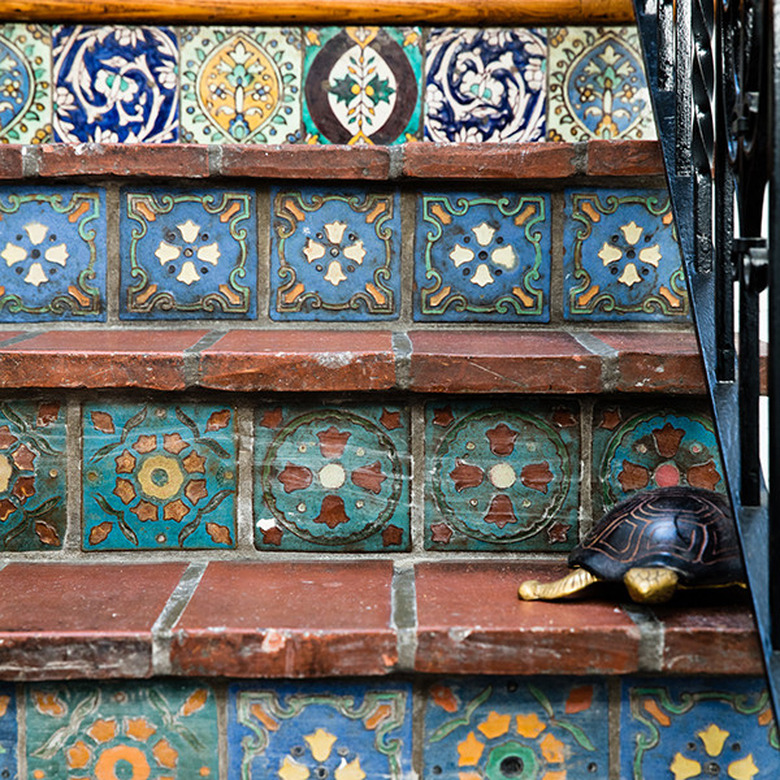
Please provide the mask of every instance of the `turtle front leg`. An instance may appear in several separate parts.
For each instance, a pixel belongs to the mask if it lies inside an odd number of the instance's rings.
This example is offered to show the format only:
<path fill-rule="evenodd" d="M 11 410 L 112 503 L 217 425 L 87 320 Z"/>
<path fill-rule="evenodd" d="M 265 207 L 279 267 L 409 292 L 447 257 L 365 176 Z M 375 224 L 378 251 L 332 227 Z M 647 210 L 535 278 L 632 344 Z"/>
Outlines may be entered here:
<path fill-rule="evenodd" d="M 598 578 L 585 569 L 576 568 L 559 580 L 547 583 L 541 583 L 536 580 L 527 580 L 521 584 L 518 594 L 521 600 L 554 600 L 578 593 L 599 580 Z"/>
<path fill-rule="evenodd" d="M 676 572 L 669 569 L 654 567 L 637 567 L 628 570 L 624 575 L 623 579 L 632 600 L 638 603 L 662 603 L 671 599 L 678 585 L 679 578 Z"/>

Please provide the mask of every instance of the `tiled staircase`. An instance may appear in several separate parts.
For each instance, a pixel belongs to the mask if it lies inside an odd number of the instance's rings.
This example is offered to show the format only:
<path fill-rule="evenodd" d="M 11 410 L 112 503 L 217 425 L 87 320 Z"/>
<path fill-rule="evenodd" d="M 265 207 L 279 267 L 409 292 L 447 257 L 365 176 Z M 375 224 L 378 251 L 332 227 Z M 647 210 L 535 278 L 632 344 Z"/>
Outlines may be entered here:
<path fill-rule="evenodd" d="M 297 27 L 83 27 L 13 23 L 0 32 L 0 385 L 0 550 L 0 778 L 132 780 L 206 777 L 358 780 L 540 778 L 777 777 L 780 756 L 749 607 L 739 592 L 683 593 L 664 608 L 632 605 L 618 586 L 571 604 L 520 603 L 515 594 L 522 579 L 560 575 L 568 552 L 616 500 L 653 485 L 689 484 L 723 491 L 720 465 L 636 40 L 624 12 L 617 27 L 562 27 L 567 18 L 547 18 L 545 28 Z M 601 12 L 596 3 L 583 3 L 584 23 Z"/>

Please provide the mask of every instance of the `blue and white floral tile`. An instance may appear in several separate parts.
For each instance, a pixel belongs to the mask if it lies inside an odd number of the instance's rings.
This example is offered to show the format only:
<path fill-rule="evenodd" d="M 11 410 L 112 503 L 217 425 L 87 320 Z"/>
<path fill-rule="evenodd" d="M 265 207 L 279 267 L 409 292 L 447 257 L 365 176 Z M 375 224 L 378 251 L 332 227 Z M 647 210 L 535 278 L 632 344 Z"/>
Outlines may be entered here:
<path fill-rule="evenodd" d="M 574 142 L 591 138 L 606 139 L 636 139 L 655 140 L 656 132 L 651 101 L 643 66 L 638 34 L 635 27 L 564 27 L 548 29 L 549 54 L 547 135 L 549 140 Z"/>
<path fill-rule="evenodd" d="M 338 780 L 403 780 L 411 776 L 412 732 L 412 709 L 411 686 L 406 683 L 371 682 L 281 683 L 270 684 L 258 681 L 231 685 L 228 689 L 228 780 L 264 780 L 277 777 L 283 780 L 301 780 L 319 778 Z"/>
<path fill-rule="evenodd" d="M 566 194 L 564 238 L 564 318 L 571 320 L 608 321 L 687 321 L 689 317 L 689 301 L 680 251 L 673 219 L 671 203 L 666 190 L 600 189 L 596 190 L 568 190 Z"/>
<path fill-rule="evenodd" d="M 181 139 L 188 142 L 203 143 L 294 143 L 301 139 L 301 74 L 302 70 L 301 33 L 298 29 L 284 28 L 193 27 L 180 29 L 181 56 Z"/>
<path fill-rule="evenodd" d="M 418 199 L 415 258 L 414 319 L 427 321 L 516 322 L 549 321 L 549 310 L 551 231 L 550 200 L 548 195 L 538 194 L 533 195 L 449 192 L 445 193 L 421 193 Z"/>
<path fill-rule="evenodd" d="M 3 227 L 0 239 L 0 322 L 35 322 L 68 320 L 105 321 L 106 271 L 106 219 L 104 191 L 86 187 L 15 187 L 0 187 L 0 217 Z"/>
<path fill-rule="evenodd" d="M 101 682 L 35 683 L 26 686 L 26 761 L 30 780 L 116 780 L 150 778 L 157 780 L 192 780 L 218 777 L 217 705 L 211 686 L 191 681 L 135 681 Z"/>
<path fill-rule="evenodd" d="M 174 30 L 163 27 L 86 26 L 55 26 L 52 44 L 54 99 L 53 121 L 55 140 L 72 143 L 85 142 L 165 143 L 177 141 L 179 132 L 178 45 Z"/>
<path fill-rule="evenodd" d="M 51 76 L 50 33 L 47 27 L 31 24 L 0 24 L 0 143 L 31 144 L 48 142 L 51 138 Z"/>
<path fill-rule="evenodd" d="M 82 525 L 84 550 L 143 550 L 177 548 L 225 549 L 236 547 L 236 480 L 237 460 L 234 411 L 228 407 L 205 404 L 105 403 L 87 403 L 83 408 Z"/>
<path fill-rule="evenodd" d="M 638 491 L 660 487 L 689 486 L 724 493 L 726 489 L 718 444 L 711 416 L 701 405 L 676 404 L 674 410 L 628 404 L 600 403 L 595 407 L 593 420 L 594 510 L 598 515 Z"/>
<path fill-rule="evenodd" d="M 205 191 L 135 188 L 122 191 L 120 229 L 121 264 L 120 319 L 180 319 L 207 317 L 214 319 L 251 319 L 257 312 L 257 235 L 254 194 L 251 190 L 215 188 Z"/>
<path fill-rule="evenodd" d="M 563 780 L 567 778 L 607 778 L 609 774 L 608 698 L 605 681 L 586 678 L 488 678 L 472 677 L 437 681 L 426 690 L 422 780 L 481 780 L 485 778 L 510 778 L 550 780 Z"/>
<path fill-rule="evenodd" d="M 364 321 L 394 319 L 399 317 L 401 224 L 399 193 L 384 190 L 371 191 L 318 186 L 292 189 L 272 188 L 270 316 L 275 320 Z"/>
<path fill-rule="evenodd" d="M 384 145 L 416 140 L 420 134 L 422 91 L 422 32 L 417 27 L 401 27 L 393 28 L 349 26 L 341 27 L 307 28 L 304 32 L 304 87 L 303 120 L 306 143 L 365 144 Z"/>
<path fill-rule="evenodd" d="M 307 406 L 273 406 L 257 410 L 255 437 L 255 544 L 259 549 L 334 552 L 356 551 L 385 552 L 408 550 L 410 546 L 410 471 L 409 416 L 406 408 L 393 405 L 374 405 L 324 408 Z"/>
<path fill-rule="evenodd" d="M 425 548 L 437 550 L 568 551 L 578 542 L 579 472 L 579 415 L 576 407 L 565 402 L 539 403 L 524 400 L 510 408 L 482 403 L 431 402 L 426 409 L 425 452 Z"/>
<path fill-rule="evenodd" d="M 439 143 L 458 142 L 521 142 L 543 140 L 545 134 L 547 43 L 544 31 L 531 29 L 485 28 L 437 28 L 429 31 L 426 41 L 425 90 L 425 139 Z"/>
<path fill-rule="evenodd" d="M 780 745 L 764 680 L 759 678 L 725 677 L 685 679 L 661 678 L 623 680 L 622 691 L 620 735 L 620 777 L 648 780 L 665 777 L 687 780 L 698 778 L 733 778 L 737 780 L 759 780 L 780 777 Z"/>

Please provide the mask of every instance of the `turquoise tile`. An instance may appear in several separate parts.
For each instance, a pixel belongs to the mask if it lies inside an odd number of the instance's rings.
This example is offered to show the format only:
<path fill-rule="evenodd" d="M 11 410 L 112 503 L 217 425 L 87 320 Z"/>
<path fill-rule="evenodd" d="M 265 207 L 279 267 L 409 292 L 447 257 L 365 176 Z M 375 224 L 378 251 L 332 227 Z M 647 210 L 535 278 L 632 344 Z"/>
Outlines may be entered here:
<path fill-rule="evenodd" d="M 422 780 L 476 780 L 510 778 L 525 780 L 605 779 L 609 776 L 608 703 L 605 681 L 586 678 L 534 677 L 530 678 L 465 677 L 438 681 L 430 685 L 425 692 L 425 708 Z"/>
<path fill-rule="evenodd" d="M 86 403 L 83 412 L 83 546 L 85 550 L 143 550 L 184 547 L 220 549 L 234 547 L 236 542 L 236 474 L 237 462 L 234 411 L 228 407 L 185 404 L 117 403 Z"/>
<path fill-rule="evenodd" d="M 547 134 L 548 140 L 574 142 L 590 139 L 632 139 L 655 140 L 656 132 L 651 100 L 644 71 L 638 35 L 635 27 L 567 27 L 549 28 L 548 80 L 549 84 Z"/>
<path fill-rule="evenodd" d="M 365 321 L 397 319 L 400 311 L 401 239 L 400 197 L 398 193 L 381 189 L 368 191 L 345 187 L 313 186 L 295 189 L 277 188 L 272 189 L 271 272 L 271 292 L 270 315 L 273 320 Z"/>
<path fill-rule="evenodd" d="M 29 777 L 38 780 L 138 780 L 145 778 L 180 780 L 218 777 L 217 708 L 214 693 L 209 685 L 188 681 L 135 681 L 114 683 L 75 682 L 30 684 L 26 686 L 26 752 Z"/>
<path fill-rule="evenodd" d="M 333 680 L 322 683 L 270 683 L 256 682 L 231 685 L 228 690 L 228 780 L 264 780 L 277 777 L 283 780 L 329 779 L 338 780 L 401 780 L 411 777 L 412 730 L 411 687 L 405 683 L 363 682 Z"/>
<path fill-rule="evenodd" d="M 564 317 L 569 320 L 610 321 L 688 321 L 689 303 L 680 251 L 667 190 L 581 189 L 566 191 L 564 238 Z"/>
<path fill-rule="evenodd" d="M 182 74 L 181 123 L 181 140 L 198 143 L 295 143 L 301 138 L 301 80 L 302 62 L 300 30 L 291 28 L 247 27 L 193 27 L 180 29 Z"/>
<path fill-rule="evenodd" d="M 409 416 L 405 408 L 390 404 L 341 407 L 313 406 L 270 406 L 259 409 L 256 418 L 255 441 L 255 543 L 259 549 L 339 552 L 344 551 L 388 552 L 410 549 L 410 489 Z"/>
<path fill-rule="evenodd" d="M 5 780 L 15 780 L 17 776 L 17 743 L 18 739 L 17 706 L 15 691 L 12 685 L 5 684 L 0 686 L 0 779 Z"/>
<path fill-rule="evenodd" d="M 33 187 L 5 186 L 0 189 L 0 217 L 3 227 L 0 250 L 0 322 L 57 322 L 63 320 L 106 321 L 106 212 L 104 191 L 87 187 Z"/>
<path fill-rule="evenodd" d="M 5 24 L 0 26 L 0 142 L 11 143 L 44 143 L 51 140 L 51 60 L 50 53 L 51 39 L 48 26 L 30 24 Z"/>
<path fill-rule="evenodd" d="M 569 551 L 578 541 L 579 469 L 579 415 L 577 407 L 569 403 L 555 401 L 542 403 L 525 399 L 510 405 L 483 402 L 470 403 L 439 401 L 429 403 L 426 412 L 425 549 L 484 551 L 488 550 Z"/>
<path fill-rule="evenodd" d="M 711 416 L 701 404 L 676 404 L 674 409 L 642 406 L 635 404 L 599 403 L 594 410 L 593 435 L 593 487 L 594 513 L 597 517 L 620 501 L 641 490 L 659 487 L 690 486 L 725 493 L 722 462 Z"/>
<path fill-rule="evenodd" d="M 58 401 L 0 401 L 0 542 L 0 550 L 7 551 L 43 550 L 62 547 L 67 521 L 66 492 L 66 412 Z"/>
<path fill-rule="evenodd" d="M 416 228 L 414 318 L 419 321 L 526 322 L 545 322 L 549 320 L 551 230 L 550 199 L 545 194 L 475 193 L 450 192 L 444 193 L 424 193 L 419 195 Z"/>
<path fill-rule="evenodd" d="M 123 191 L 121 199 L 120 229 L 121 278 L 120 295 L 120 319 L 176 320 L 207 317 L 211 319 L 249 319 L 255 316 L 257 309 L 257 237 L 254 193 L 250 190 L 215 188 L 203 191 L 150 188 L 134 188 Z"/>
<path fill-rule="evenodd" d="M 389 28 L 353 26 L 339 27 L 307 28 L 304 33 L 304 85 L 303 124 L 306 143 L 365 144 L 392 144 L 418 139 L 420 130 L 422 90 L 422 32 L 416 27 Z"/>
<path fill-rule="evenodd" d="M 780 745 L 763 679 L 738 677 L 714 678 L 699 677 L 694 679 L 664 678 L 630 679 L 623 681 L 620 736 L 621 778 L 628 780 L 656 780 L 663 777 L 673 777 L 679 780 L 714 777 L 747 780 L 780 777 Z"/>

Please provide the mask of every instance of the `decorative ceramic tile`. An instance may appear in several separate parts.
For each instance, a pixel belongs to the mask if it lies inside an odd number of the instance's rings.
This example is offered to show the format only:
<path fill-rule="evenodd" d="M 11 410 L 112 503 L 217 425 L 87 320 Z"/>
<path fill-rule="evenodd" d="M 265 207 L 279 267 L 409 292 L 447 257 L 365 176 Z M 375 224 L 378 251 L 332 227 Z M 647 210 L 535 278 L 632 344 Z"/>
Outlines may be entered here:
<path fill-rule="evenodd" d="M 83 545 L 85 550 L 146 549 L 181 547 L 222 549 L 235 546 L 236 447 L 234 437 L 234 414 L 230 408 L 187 405 L 125 404 L 90 403 L 85 405 L 83 415 Z"/>
<path fill-rule="evenodd" d="M 636 27 L 565 27 L 549 29 L 549 58 L 548 139 L 555 141 L 578 141 L 590 138 L 613 139 L 656 139 L 656 134 L 652 106 L 643 67 Z"/>
<path fill-rule="evenodd" d="M 16 758 L 18 729 L 17 724 L 17 708 L 14 688 L 10 685 L 1 685 L 0 690 L 0 780 L 15 780 L 17 776 L 17 762 Z"/>
<path fill-rule="evenodd" d="M 120 295 L 120 318 L 125 319 L 179 319 L 208 317 L 215 319 L 253 318 L 256 312 L 257 246 L 254 196 L 250 191 L 213 189 L 206 192 L 152 189 L 123 192 L 120 231 L 122 275 Z"/>
<path fill-rule="evenodd" d="M 710 416 L 699 409 L 676 405 L 675 410 L 653 409 L 602 404 L 596 407 L 594 415 L 593 438 L 595 479 L 594 490 L 594 509 L 604 511 L 639 490 L 684 485 L 725 492 L 723 473 L 718 444 Z"/>
<path fill-rule="evenodd" d="M 201 143 L 228 142 L 292 143 L 300 140 L 301 72 L 301 34 L 299 30 L 274 28 L 232 28 L 198 27 L 181 29 L 182 93 L 181 135 L 183 140 Z"/>
<path fill-rule="evenodd" d="M 542 31 L 526 29 L 460 29 L 442 28 L 429 31 L 426 42 L 425 138 L 437 142 L 519 142 L 543 140 L 545 131 L 547 42 Z"/>
<path fill-rule="evenodd" d="M 344 408 L 270 407 L 258 410 L 255 440 L 256 476 L 255 498 L 256 544 L 258 548 L 274 550 L 367 551 L 408 550 L 410 543 L 409 490 L 410 468 L 408 411 L 393 404 Z"/>
<path fill-rule="evenodd" d="M 426 468 L 425 549 L 470 550 L 568 550 L 577 542 L 579 443 L 579 416 L 574 405 L 556 402 L 536 403 L 524 400 L 507 409 L 496 406 L 439 402 L 429 403 L 426 416 Z"/>
<path fill-rule="evenodd" d="M 399 196 L 397 192 L 349 192 L 344 189 L 318 187 L 293 190 L 276 189 L 272 193 L 271 281 L 271 318 L 278 320 L 369 320 L 397 318 L 399 309 L 401 228 Z"/>
<path fill-rule="evenodd" d="M 675 679 L 671 678 L 625 681 L 623 685 L 621 721 L 621 778 L 647 780 L 672 776 L 677 780 L 714 777 L 747 780 L 778 777 L 780 773 L 780 746 L 769 699 L 763 678 L 723 678 Z"/>
<path fill-rule="evenodd" d="M 176 141 L 178 137 L 178 47 L 174 31 L 163 27 L 79 26 L 60 26 L 53 29 L 54 132 L 56 141 L 77 142 L 138 142 L 159 143 Z"/>
<path fill-rule="evenodd" d="M 608 704 L 605 683 L 586 678 L 566 679 L 552 677 L 523 679 L 471 677 L 437 682 L 426 691 L 425 727 L 423 751 L 423 780 L 447 779 L 476 780 L 483 778 L 505 778 L 559 780 L 566 778 L 607 778 L 609 771 L 608 729 Z"/>
<path fill-rule="evenodd" d="M 45 683 L 28 685 L 26 700 L 27 741 L 26 746 L 29 777 L 38 780 L 110 780 L 152 778 L 159 780 L 191 780 L 195 778 L 218 778 L 217 738 L 217 714 L 214 694 L 209 686 L 187 682 L 157 681 L 151 683 L 135 681 L 119 683 Z"/>
<path fill-rule="evenodd" d="M 547 195 L 472 194 L 466 193 L 424 194 L 418 198 L 418 215 L 416 232 L 414 317 L 418 320 L 461 321 L 547 321 L 549 316 L 550 254 L 550 203 Z"/>
<path fill-rule="evenodd" d="M 105 321 L 106 255 L 106 217 L 104 191 L 84 189 L 15 187 L 0 188 L 0 217 L 3 227 L 0 243 L 0 265 L 0 322 L 23 322 L 73 320 Z"/>
<path fill-rule="evenodd" d="M 572 191 L 566 192 L 566 213 L 564 239 L 564 316 L 568 319 L 609 320 L 657 320 L 688 319 L 689 304 L 680 252 L 669 199 L 666 190 L 620 190 Z"/>
<path fill-rule="evenodd" d="M 310 683 L 263 685 L 258 682 L 230 686 L 228 736 L 229 780 L 262 780 L 279 777 L 283 780 L 304 780 L 308 778 L 332 778 L 336 780 L 400 780 L 411 776 L 411 687 L 404 684 L 373 683 L 369 685 L 332 681 L 328 683 Z"/>
<path fill-rule="evenodd" d="M 66 493 L 65 412 L 58 402 L 0 401 L 0 550 L 7 551 L 61 548 L 66 526 Z"/>
<path fill-rule="evenodd" d="M 51 81 L 50 36 L 47 27 L 30 24 L 0 24 L 0 142 L 11 143 L 42 143 L 51 139 Z"/>
<path fill-rule="evenodd" d="M 419 135 L 421 106 L 421 33 L 420 28 L 340 27 L 310 28 L 305 31 L 304 88 L 303 120 L 307 143 L 366 144 L 389 144 L 415 140 Z"/>

